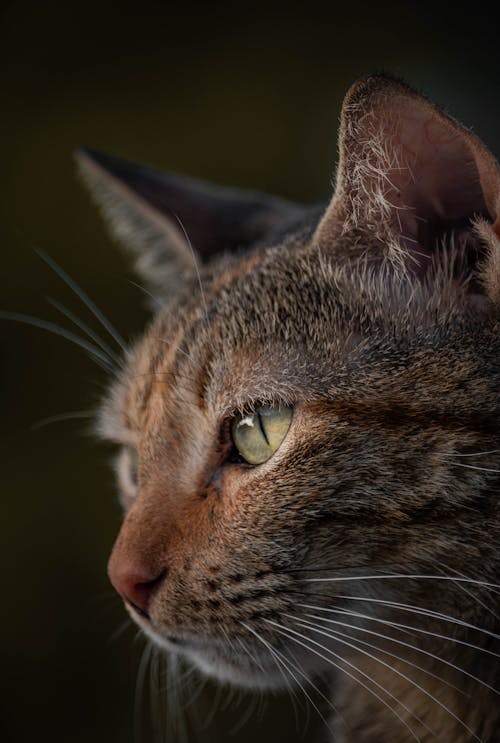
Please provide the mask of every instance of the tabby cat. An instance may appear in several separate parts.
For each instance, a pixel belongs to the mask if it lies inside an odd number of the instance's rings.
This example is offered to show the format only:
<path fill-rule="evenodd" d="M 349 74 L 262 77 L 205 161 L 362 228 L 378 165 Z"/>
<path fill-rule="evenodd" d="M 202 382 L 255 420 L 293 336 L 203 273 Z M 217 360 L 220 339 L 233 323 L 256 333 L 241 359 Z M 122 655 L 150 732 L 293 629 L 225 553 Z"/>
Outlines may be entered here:
<path fill-rule="evenodd" d="M 242 687 L 265 688 L 314 685 L 324 672 L 332 672 L 328 739 L 340 743 L 500 741 L 499 495 L 500 467 L 500 168 L 481 140 L 404 84 L 387 76 L 371 76 L 355 83 L 346 96 L 341 117 L 338 167 L 333 197 L 326 207 L 302 206 L 262 194 L 213 186 L 84 149 L 78 154 L 82 171 L 118 239 L 130 247 L 156 310 L 143 338 L 129 350 L 101 411 L 100 433 L 120 446 L 117 468 L 125 515 L 109 564 L 109 576 L 134 621 L 160 646 L 185 658 L 208 675 Z"/>

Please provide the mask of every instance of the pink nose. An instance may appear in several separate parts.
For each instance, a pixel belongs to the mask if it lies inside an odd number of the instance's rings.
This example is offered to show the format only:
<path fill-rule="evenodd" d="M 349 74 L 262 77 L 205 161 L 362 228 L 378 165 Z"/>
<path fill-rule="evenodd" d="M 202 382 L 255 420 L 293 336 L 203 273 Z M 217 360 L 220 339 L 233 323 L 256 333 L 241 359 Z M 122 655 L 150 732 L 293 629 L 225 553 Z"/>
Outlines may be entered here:
<path fill-rule="evenodd" d="M 165 570 L 155 576 L 145 571 L 138 573 L 136 566 L 129 566 L 111 561 L 108 572 L 111 583 L 122 598 L 143 616 L 149 618 L 149 608 L 152 596 L 163 580 L 165 574 Z"/>

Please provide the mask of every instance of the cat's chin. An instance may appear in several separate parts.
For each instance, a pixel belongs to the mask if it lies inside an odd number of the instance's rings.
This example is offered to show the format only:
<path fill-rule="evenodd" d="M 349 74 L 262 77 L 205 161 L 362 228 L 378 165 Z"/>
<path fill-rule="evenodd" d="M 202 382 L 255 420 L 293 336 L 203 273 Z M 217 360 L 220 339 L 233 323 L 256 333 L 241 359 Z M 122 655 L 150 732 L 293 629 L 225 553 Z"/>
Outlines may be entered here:
<path fill-rule="evenodd" d="M 161 634 L 154 630 L 147 621 L 138 622 L 145 633 L 154 643 L 170 653 L 178 654 L 188 661 L 205 675 L 218 681 L 242 688 L 258 690 L 285 688 L 284 675 L 271 658 L 264 656 L 258 658 L 258 665 L 254 658 L 247 654 L 228 647 L 226 643 L 209 641 L 200 638 L 190 639 L 179 638 Z"/>
<path fill-rule="evenodd" d="M 245 656 L 237 655 L 232 650 L 231 657 L 219 649 L 208 648 L 192 653 L 188 652 L 184 653 L 191 663 L 205 675 L 218 681 L 242 688 L 257 690 L 281 689 L 284 685 L 283 676 L 274 668 L 259 667 Z"/>

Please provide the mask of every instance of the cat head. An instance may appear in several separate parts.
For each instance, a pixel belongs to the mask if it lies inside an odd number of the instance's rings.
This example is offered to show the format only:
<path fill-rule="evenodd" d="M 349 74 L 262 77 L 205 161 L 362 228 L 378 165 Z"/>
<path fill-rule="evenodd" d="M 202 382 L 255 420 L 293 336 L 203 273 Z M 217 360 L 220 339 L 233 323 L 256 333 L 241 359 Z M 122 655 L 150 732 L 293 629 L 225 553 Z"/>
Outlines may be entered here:
<path fill-rule="evenodd" d="M 357 82 L 346 96 L 342 114 L 335 192 L 326 208 L 306 207 L 259 194 L 216 187 L 89 151 L 79 153 L 82 170 L 118 238 L 130 248 L 154 301 L 154 316 L 142 339 L 131 349 L 103 407 L 99 430 L 120 446 L 117 467 L 125 517 L 109 563 L 110 576 L 134 620 L 158 643 L 189 658 L 207 673 L 244 685 L 278 685 L 283 682 L 279 659 L 300 658 L 301 670 L 312 674 L 325 665 L 311 640 L 318 638 L 307 624 L 311 608 L 359 612 L 359 598 L 376 600 L 364 612 L 381 617 L 383 602 L 423 602 L 444 613 L 457 604 L 457 586 L 451 582 L 386 579 L 383 575 L 440 575 L 450 569 L 489 580 L 498 568 L 498 541 L 488 526 L 497 506 L 499 412 L 500 220 L 500 177 L 497 163 L 478 138 L 399 81 L 377 76 Z M 463 606 L 468 619 L 481 607 Z"/>

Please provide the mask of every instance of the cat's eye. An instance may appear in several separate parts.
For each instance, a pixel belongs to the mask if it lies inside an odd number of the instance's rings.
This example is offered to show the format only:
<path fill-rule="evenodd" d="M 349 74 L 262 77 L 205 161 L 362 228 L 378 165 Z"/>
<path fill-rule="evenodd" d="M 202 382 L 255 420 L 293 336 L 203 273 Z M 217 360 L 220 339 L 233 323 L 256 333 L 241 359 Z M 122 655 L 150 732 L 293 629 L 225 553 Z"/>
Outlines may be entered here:
<path fill-rule="evenodd" d="M 252 412 L 236 415 L 231 424 L 231 433 L 234 446 L 240 456 L 245 462 L 255 465 L 264 463 L 277 451 L 284 439 L 289 429 L 293 412 L 292 408 L 287 406 L 277 407 L 266 405 L 261 405 Z"/>

